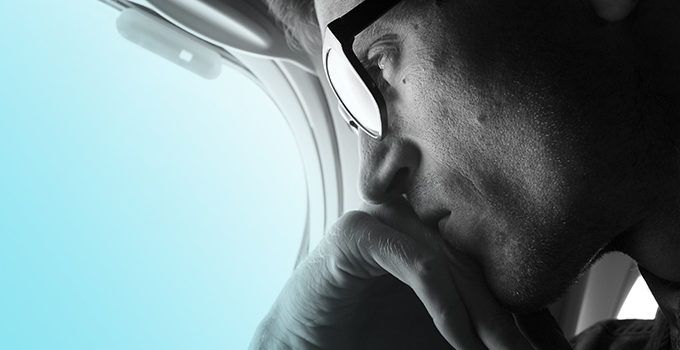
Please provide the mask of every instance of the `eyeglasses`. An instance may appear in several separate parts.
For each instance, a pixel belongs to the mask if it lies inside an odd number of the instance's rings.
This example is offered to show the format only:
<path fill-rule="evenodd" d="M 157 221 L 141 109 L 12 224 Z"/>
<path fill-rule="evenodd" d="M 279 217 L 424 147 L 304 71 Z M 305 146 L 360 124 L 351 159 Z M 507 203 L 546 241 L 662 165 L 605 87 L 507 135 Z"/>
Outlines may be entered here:
<path fill-rule="evenodd" d="M 347 123 L 354 129 L 360 129 L 373 138 L 381 140 L 387 127 L 387 120 L 385 100 L 376 83 L 354 53 L 353 48 L 355 37 L 402 0 L 385 1 L 381 0 L 365 0 L 343 16 L 329 23 L 325 32 L 323 47 L 323 64 L 326 76 L 335 94 L 340 102 L 339 106 L 341 114 Z"/>

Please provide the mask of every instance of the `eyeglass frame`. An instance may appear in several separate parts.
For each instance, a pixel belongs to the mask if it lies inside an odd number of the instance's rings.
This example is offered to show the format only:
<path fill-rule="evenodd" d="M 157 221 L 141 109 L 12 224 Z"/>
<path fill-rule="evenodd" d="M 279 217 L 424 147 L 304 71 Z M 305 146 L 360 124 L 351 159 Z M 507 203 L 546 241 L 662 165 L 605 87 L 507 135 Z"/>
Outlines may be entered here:
<path fill-rule="evenodd" d="M 402 0 L 385 1 L 381 0 L 365 0 L 342 16 L 332 21 L 328 24 L 324 35 L 322 57 L 324 72 L 329 83 L 340 104 L 341 114 L 350 127 L 361 130 L 374 139 L 381 140 L 387 128 L 387 109 L 385 100 L 376 83 L 353 51 L 353 46 L 356 36 L 380 18 Z M 378 107 L 381 126 L 380 134 L 373 133 L 360 123 L 347 107 L 333 85 L 328 69 L 327 61 L 331 50 L 342 52 L 369 92 L 372 96 Z"/>

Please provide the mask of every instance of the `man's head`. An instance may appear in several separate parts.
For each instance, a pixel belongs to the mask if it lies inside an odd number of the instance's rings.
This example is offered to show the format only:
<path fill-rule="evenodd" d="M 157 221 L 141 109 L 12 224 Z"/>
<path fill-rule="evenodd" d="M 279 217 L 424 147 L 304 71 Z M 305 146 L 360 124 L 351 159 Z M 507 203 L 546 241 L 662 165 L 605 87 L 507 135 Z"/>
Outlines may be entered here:
<path fill-rule="evenodd" d="M 619 236 L 644 224 L 651 207 L 658 204 L 669 178 L 676 173 L 673 165 L 675 128 L 668 115 L 676 112 L 665 95 L 651 85 L 657 85 L 654 55 L 640 51 L 651 32 L 641 18 L 609 25 L 596 16 L 596 11 L 616 17 L 629 11 L 613 5 L 617 0 L 598 0 L 594 11 L 588 2 L 575 0 L 534 1 L 448 0 L 403 1 L 356 38 L 355 51 L 359 58 L 374 62 L 375 79 L 383 81 L 382 93 L 387 103 L 388 127 L 380 142 L 361 134 L 361 191 L 367 201 L 380 203 L 404 194 L 423 221 L 438 226 L 441 234 L 451 246 L 474 257 L 481 264 L 493 293 L 506 305 L 516 310 L 530 310 L 546 304 L 559 295 L 602 250 Z M 326 25 L 362 1 L 315 0 L 317 39 Z M 317 51 L 321 42 L 308 35 L 303 46 Z"/>

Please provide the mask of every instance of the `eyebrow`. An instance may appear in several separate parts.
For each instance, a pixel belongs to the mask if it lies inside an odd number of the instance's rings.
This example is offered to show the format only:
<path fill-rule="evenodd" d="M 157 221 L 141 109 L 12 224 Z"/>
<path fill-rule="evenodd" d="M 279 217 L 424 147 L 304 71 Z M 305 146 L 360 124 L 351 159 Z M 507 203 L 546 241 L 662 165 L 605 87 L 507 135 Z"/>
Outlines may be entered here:
<path fill-rule="evenodd" d="M 353 45 L 353 49 L 355 50 L 355 53 L 358 58 L 364 57 L 368 52 L 373 43 L 379 40 L 387 34 L 382 34 L 390 30 L 384 25 L 375 21 L 374 23 L 359 34 L 355 37 L 355 41 Z"/>

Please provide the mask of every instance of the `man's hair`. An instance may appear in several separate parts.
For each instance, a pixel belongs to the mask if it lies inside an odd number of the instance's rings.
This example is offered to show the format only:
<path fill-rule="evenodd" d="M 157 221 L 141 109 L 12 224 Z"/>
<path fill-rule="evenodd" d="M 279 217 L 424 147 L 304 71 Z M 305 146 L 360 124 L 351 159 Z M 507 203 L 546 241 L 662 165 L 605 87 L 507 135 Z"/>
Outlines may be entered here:
<path fill-rule="evenodd" d="M 320 33 L 315 13 L 314 0 L 264 0 L 272 13 L 285 29 L 289 44 L 294 48 L 301 49 L 311 54 L 319 50 L 321 43 Z"/>

